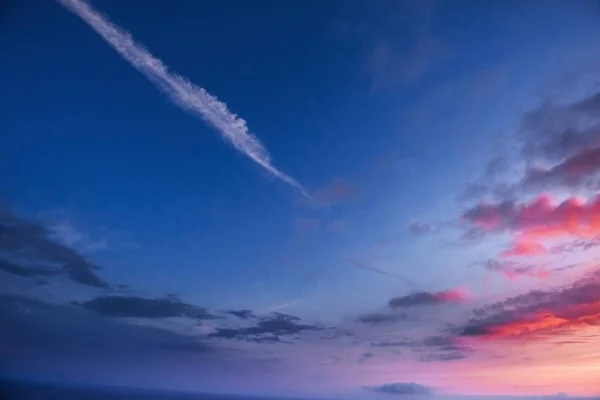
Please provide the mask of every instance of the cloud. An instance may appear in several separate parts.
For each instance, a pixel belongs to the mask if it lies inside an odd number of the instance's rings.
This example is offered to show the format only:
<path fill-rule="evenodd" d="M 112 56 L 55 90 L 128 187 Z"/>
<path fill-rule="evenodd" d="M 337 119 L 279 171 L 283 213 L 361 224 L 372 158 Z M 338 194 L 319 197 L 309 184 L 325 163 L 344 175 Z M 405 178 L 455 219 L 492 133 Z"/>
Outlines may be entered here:
<path fill-rule="evenodd" d="M 463 215 L 463 220 L 480 230 L 496 232 L 509 231 L 518 234 L 517 239 L 518 246 L 533 246 L 538 240 L 574 237 L 586 239 L 592 239 L 600 234 L 600 196 L 586 201 L 575 197 L 571 197 L 559 203 L 554 200 L 550 195 L 541 195 L 529 202 L 519 203 L 509 201 L 493 204 L 481 203 L 466 211 Z"/>
<path fill-rule="evenodd" d="M 397 313 L 393 314 L 385 313 L 373 313 L 369 314 L 362 314 L 357 317 L 356 321 L 361 323 L 375 325 L 379 325 L 399 322 L 400 321 L 405 321 L 409 319 L 409 315 L 405 313 Z"/>
<path fill-rule="evenodd" d="M 438 227 L 430 223 L 425 222 L 417 220 L 410 222 L 409 228 L 409 232 L 416 236 L 421 235 L 423 235 L 434 232 L 436 231 Z"/>
<path fill-rule="evenodd" d="M 580 100 L 566 104 L 559 104 L 548 102 L 525 114 L 522 121 L 522 126 L 519 133 L 524 142 L 523 151 L 526 157 L 554 162 L 559 162 L 600 144 L 600 92 L 596 92 Z"/>
<path fill-rule="evenodd" d="M 550 188 L 564 187 L 569 188 L 576 188 L 584 186 L 594 188 L 598 182 L 598 174 L 600 170 L 600 147 L 595 147 L 582 150 L 569 158 L 550 168 L 531 168 L 527 170 L 521 184 L 525 188 L 545 189 Z"/>
<path fill-rule="evenodd" d="M 374 356 L 372 353 L 366 352 L 361 355 L 361 356 L 358 360 L 359 363 L 363 363 L 374 357 Z"/>
<path fill-rule="evenodd" d="M 82 19 L 121 55 L 129 63 L 159 88 L 171 101 L 182 109 L 201 118 L 218 130 L 224 139 L 236 149 L 247 156 L 270 173 L 300 191 L 305 197 L 312 198 L 299 182 L 273 165 L 270 154 L 257 137 L 250 133 L 245 121 L 230 111 L 225 104 L 202 88 L 196 86 L 185 78 L 169 71 L 167 67 L 163 62 L 152 55 L 141 45 L 135 42 L 131 35 L 119 27 L 110 22 L 107 18 L 82 0 L 56 0 L 62 5 Z"/>
<path fill-rule="evenodd" d="M 521 265 L 516 263 L 505 261 L 501 262 L 496 260 L 489 260 L 484 264 L 487 270 L 501 273 L 509 279 L 514 281 L 521 277 L 525 277 L 545 279 L 551 276 L 551 272 L 545 267 L 539 267 L 532 265 Z"/>
<path fill-rule="evenodd" d="M 381 275 L 390 276 L 395 278 L 403 282 L 410 287 L 415 287 L 417 283 L 401 275 L 394 272 L 382 269 L 365 260 L 352 259 L 348 261 L 350 261 L 352 265 L 356 266 L 356 267 L 371 271 Z"/>
<path fill-rule="evenodd" d="M 261 318 L 254 326 L 238 328 L 219 328 L 207 337 L 214 338 L 244 340 L 258 342 L 277 342 L 281 341 L 281 337 L 286 337 L 296 335 L 305 332 L 322 330 L 323 328 L 314 325 L 300 324 L 300 318 L 285 314 L 275 313 L 268 317 Z"/>
<path fill-rule="evenodd" d="M 474 317 L 456 331 L 462 336 L 492 340 L 509 339 L 543 339 L 593 327 L 600 327 L 600 269 L 595 271 L 569 285 L 551 290 L 537 290 L 503 300 L 474 310 Z"/>
<path fill-rule="evenodd" d="M 163 298 L 146 298 L 131 296 L 100 296 L 91 300 L 76 304 L 87 310 L 99 315 L 111 317 L 123 317 L 156 319 L 174 317 L 186 317 L 201 320 L 218 318 L 205 309 L 167 297 Z"/>
<path fill-rule="evenodd" d="M 16 275 L 25 276 L 39 276 L 62 275 L 79 284 L 100 288 L 106 288 L 110 286 L 94 272 L 98 268 L 75 250 L 54 240 L 52 236 L 53 232 L 40 223 L 28 221 L 9 212 L 0 210 L 0 259 L 3 263 L 3 270 Z"/>
<path fill-rule="evenodd" d="M 4 345 L 2 351 L 4 361 L 17 363 L 25 360 L 35 366 L 37 361 L 45 359 L 54 365 L 58 356 L 62 360 L 69 360 L 75 358 L 88 360 L 92 357 L 131 357 L 135 360 L 157 351 L 173 351 L 197 354 L 201 353 L 207 355 L 217 353 L 216 349 L 192 336 L 184 335 L 170 330 L 136 324 L 130 324 L 121 320 L 100 318 L 77 307 L 55 304 L 19 295 L 10 295 L 2 294 L 0 298 L 0 324 L 4 327 L 0 331 L 0 340 Z"/>
<path fill-rule="evenodd" d="M 427 386 L 422 385 L 415 383 L 411 382 L 409 383 L 388 383 L 377 386 L 373 386 L 367 387 L 365 389 L 376 392 L 383 393 L 409 396 L 414 395 L 433 395 L 433 389 Z"/>
<path fill-rule="evenodd" d="M 228 313 L 237 317 L 244 320 L 248 319 L 252 319 L 256 318 L 256 316 L 252 310 L 244 309 L 242 310 L 232 310 L 228 311 Z"/>
<path fill-rule="evenodd" d="M 542 245 L 538 243 L 534 242 L 521 241 L 516 243 L 513 247 L 505 251 L 501 254 L 504 258 L 524 256 L 532 256 L 539 255 L 547 253 L 547 249 Z"/>
<path fill-rule="evenodd" d="M 0 260 L 0 270 L 18 276 L 31 278 L 32 277 L 39 277 L 54 276 L 62 274 L 62 271 L 53 270 L 46 268 L 27 267 L 9 262 Z"/>
<path fill-rule="evenodd" d="M 423 306 L 429 306 L 445 304 L 462 303 L 468 300 L 468 295 L 465 290 L 458 288 L 440 292 L 414 292 L 408 295 L 394 298 L 388 302 L 388 306 L 393 309 Z"/>

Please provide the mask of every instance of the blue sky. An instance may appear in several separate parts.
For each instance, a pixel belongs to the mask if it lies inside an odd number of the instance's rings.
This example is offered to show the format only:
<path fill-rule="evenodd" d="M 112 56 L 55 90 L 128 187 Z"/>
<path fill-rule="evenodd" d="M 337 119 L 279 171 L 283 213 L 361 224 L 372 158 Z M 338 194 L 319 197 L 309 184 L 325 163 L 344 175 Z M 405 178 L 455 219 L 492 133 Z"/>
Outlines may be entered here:
<path fill-rule="evenodd" d="M 539 159 L 523 150 L 561 133 L 552 130 L 563 122 L 595 146 L 598 80 L 599 12 L 597 2 L 440 1 L 216 2 L 141 2 L 95 1 L 90 9 L 77 0 L 53 2 L 8 2 L 1 23 L 0 47 L 7 56 L 0 68 L 6 80 L 0 106 L 3 110 L 0 189 L 6 237 L 0 250 L 3 300 L 14 313 L 5 325 L 34 329 L 18 311 L 21 302 L 48 315 L 46 329 L 52 329 L 54 316 L 71 311 L 78 320 L 63 337 L 97 324 L 96 332 L 145 331 L 149 342 L 171 339 L 202 347 L 201 355 L 146 351 L 145 357 L 174 366 L 165 374 L 146 366 L 137 373 L 110 375 L 110 366 L 129 363 L 141 348 L 126 355 L 94 344 L 90 351 L 105 355 L 101 362 L 88 362 L 86 352 L 70 351 L 56 377 L 47 368 L 56 359 L 50 339 L 32 344 L 6 334 L 21 345 L 40 350 L 11 367 L 15 374 L 154 387 L 159 376 L 163 386 L 222 391 L 365 395 L 364 387 L 401 392 L 411 381 L 444 394 L 599 394 L 600 388 L 586 377 L 555 383 L 536 369 L 532 373 L 550 383 L 530 387 L 502 376 L 504 361 L 493 364 L 494 348 L 470 343 L 425 356 L 379 344 L 403 337 L 415 341 L 448 333 L 475 308 L 532 290 L 558 290 L 562 281 L 577 282 L 590 270 L 587 254 L 526 254 L 534 259 L 499 265 L 509 241 L 540 234 L 529 226 L 506 222 L 502 232 L 495 230 L 503 208 L 483 211 L 483 205 L 526 204 L 549 192 L 558 202 L 579 194 L 589 203 L 595 196 L 595 169 L 575 184 L 574 178 L 530 189 L 531 165 L 551 169 L 579 156 L 556 139 L 563 158 Z M 453 362 L 458 370 L 471 371 L 484 365 L 489 372 L 477 386 L 445 372 Z M 235 331 L 263 321 L 299 326 L 277 332 Z M 587 232 L 571 230 L 556 246 L 592 240 Z M 187 81 L 219 99 L 226 108 L 215 111 L 213 100 L 188 89 Z M 178 309 L 149 316 L 135 307 L 161 308 L 165 302 Z M 538 136 L 530 135 L 526 115 L 539 116 Z M 105 41 L 101 34 L 111 21 L 123 30 Z M 405 312 L 391 300 L 406 297 L 417 309 Z M 581 111 L 580 102 L 592 108 L 576 125 L 569 116 Z M 236 317 L 227 310 L 252 310 L 255 319 Z M 543 281 L 531 265 L 556 272 Z M 276 386 L 269 377 L 274 368 L 281 377 Z M 209 310 L 210 318 L 199 317 L 197 307 Z M 194 384 L 194 368 L 206 378 Z M 124 32 L 142 47 L 133 50 Z M 147 61 L 159 59 L 168 70 Z M 45 228 L 35 235 L 31 223 Z M 542 353 L 535 347 L 531 359 Z"/>

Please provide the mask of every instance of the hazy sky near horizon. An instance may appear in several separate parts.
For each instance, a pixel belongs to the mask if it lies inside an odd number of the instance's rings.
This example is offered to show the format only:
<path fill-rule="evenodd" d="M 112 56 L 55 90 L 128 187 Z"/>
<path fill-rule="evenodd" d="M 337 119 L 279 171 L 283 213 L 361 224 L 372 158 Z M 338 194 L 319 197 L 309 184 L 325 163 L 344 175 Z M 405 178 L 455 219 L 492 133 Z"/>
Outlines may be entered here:
<path fill-rule="evenodd" d="M 0 355 L 5 361 L 1 374 L 69 382 L 263 394 L 371 396 L 378 395 L 600 395 L 600 265 L 596 263 L 600 242 L 600 6 L 597 1 L 391 1 L 198 1 L 9 1 L 0 7 L 1 74 L 4 78 L 0 123 Z"/>

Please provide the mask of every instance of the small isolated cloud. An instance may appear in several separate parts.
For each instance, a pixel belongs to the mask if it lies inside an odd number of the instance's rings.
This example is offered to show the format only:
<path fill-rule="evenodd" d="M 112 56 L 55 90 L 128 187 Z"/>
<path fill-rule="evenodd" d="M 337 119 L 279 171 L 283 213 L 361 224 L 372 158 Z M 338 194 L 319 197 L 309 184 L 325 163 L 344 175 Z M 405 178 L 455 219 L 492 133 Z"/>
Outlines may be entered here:
<path fill-rule="evenodd" d="M 366 389 L 374 392 L 408 396 L 417 395 L 432 395 L 434 392 L 432 388 L 427 386 L 422 385 L 412 382 L 407 383 L 388 383 L 377 386 L 366 387 Z"/>
<path fill-rule="evenodd" d="M 174 317 L 186 317 L 199 320 L 218 318 L 201 307 L 194 306 L 169 297 L 161 298 L 145 298 L 133 296 L 100 296 L 82 303 L 76 303 L 76 304 L 89 311 L 102 316 L 115 317 L 145 318 L 156 319 Z"/>
<path fill-rule="evenodd" d="M 469 297 L 467 293 L 464 289 L 458 288 L 440 292 L 423 292 L 425 291 L 414 292 L 408 295 L 394 298 L 388 302 L 388 306 L 393 309 L 414 307 L 423 306 L 430 306 L 446 304 L 450 304 L 463 303 L 468 300 Z"/>
<path fill-rule="evenodd" d="M 431 233 L 437 230 L 436 226 L 429 223 L 417 220 L 414 221 L 409 224 L 409 231 L 414 235 L 422 235 L 426 234 Z"/>

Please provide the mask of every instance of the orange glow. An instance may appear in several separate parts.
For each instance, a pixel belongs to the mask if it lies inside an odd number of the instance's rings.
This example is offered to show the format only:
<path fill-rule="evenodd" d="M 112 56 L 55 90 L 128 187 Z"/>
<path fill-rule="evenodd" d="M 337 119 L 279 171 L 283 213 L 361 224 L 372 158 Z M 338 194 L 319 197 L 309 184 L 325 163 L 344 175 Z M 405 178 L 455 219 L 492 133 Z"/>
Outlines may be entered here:
<path fill-rule="evenodd" d="M 526 256 L 530 256 L 542 254 L 546 253 L 547 249 L 542 245 L 536 242 L 528 241 L 518 241 L 514 247 L 502 253 L 502 257 Z"/>
<path fill-rule="evenodd" d="M 600 301 L 589 304 L 572 305 L 565 308 L 562 313 L 571 315 L 573 317 L 558 317 L 556 313 L 546 312 L 539 312 L 525 319 L 489 328 L 489 333 L 483 338 L 488 339 L 519 338 L 543 338 L 542 334 L 559 333 L 562 331 L 582 329 L 592 326 L 600 325 Z"/>

